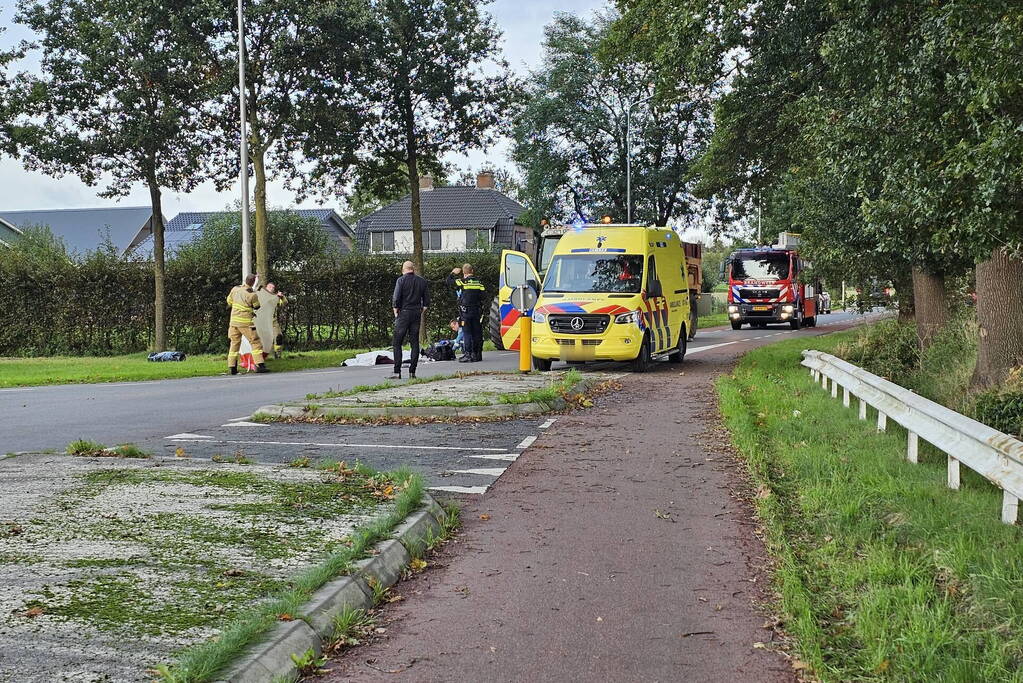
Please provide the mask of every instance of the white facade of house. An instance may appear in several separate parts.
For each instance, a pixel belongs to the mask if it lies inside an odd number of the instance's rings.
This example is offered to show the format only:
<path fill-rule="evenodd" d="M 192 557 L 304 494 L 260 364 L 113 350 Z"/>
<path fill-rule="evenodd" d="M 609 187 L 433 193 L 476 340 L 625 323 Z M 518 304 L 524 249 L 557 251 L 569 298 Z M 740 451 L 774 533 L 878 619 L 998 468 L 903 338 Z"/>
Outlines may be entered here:
<path fill-rule="evenodd" d="M 466 237 L 468 232 L 464 229 L 442 229 L 441 234 L 441 249 L 431 249 L 428 244 L 424 244 L 424 252 L 463 252 L 467 251 Z M 394 231 L 394 253 L 413 253 L 413 232 L 409 231 Z M 424 241 L 428 239 L 425 229 L 424 231 Z M 491 234 L 490 241 L 494 238 Z"/>

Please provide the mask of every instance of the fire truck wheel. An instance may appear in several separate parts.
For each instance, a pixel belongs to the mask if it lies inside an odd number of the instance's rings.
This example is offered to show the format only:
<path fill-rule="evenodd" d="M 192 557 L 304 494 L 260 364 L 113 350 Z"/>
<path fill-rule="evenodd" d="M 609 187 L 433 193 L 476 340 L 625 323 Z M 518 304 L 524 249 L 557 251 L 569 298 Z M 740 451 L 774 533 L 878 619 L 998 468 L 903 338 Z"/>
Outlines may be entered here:
<path fill-rule="evenodd" d="M 804 320 L 804 326 L 809 327 L 816 327 L 817 323 L 817 318 L 815 316 Z"/>
<path fill-rule="evenodd" d="M 501 333 L 500 303 L 496 295 L 492 300 L 488 321 L 488 332 L 491 340 L 495 346 L 496 350 L 504 350 L 503 339 Z"/>
<path fill-rule="evenodd" d="M 633 372 L 640 373 L 646 372 L 650 369 L 651 359 L 650 338 L 649 333 L 645 334 L 640 346 L 636 359 L 632 362 L 632 368 Z"/>
<path fill-rule="evenodd" d="M 798 316 L 791 320 L 790 323 L 791 329 L 796 330 L 800 329 L 802 325 L 802 321 Z"/>
<path fill-rule="evenodd" d="M 742 326 L 742 322 L 737 322 L 733 321 L 732 320 L 731 325 L 732 330 L 740 330 Z"/>

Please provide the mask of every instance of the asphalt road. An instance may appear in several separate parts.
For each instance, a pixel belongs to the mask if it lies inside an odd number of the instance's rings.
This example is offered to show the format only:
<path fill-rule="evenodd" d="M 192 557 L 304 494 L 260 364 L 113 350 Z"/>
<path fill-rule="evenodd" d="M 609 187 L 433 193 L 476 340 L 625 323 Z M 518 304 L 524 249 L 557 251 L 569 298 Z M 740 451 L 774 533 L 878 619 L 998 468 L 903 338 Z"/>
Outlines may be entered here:
<path fill-rule="evenodd" d="M 279 401 L 299 399 L 306 394 L 381 382 L 390 372 L 389 365 L 364 368 L 337 368 L 264 375 L 223 376 L 128 383 L 31 387 L 0 390 L 0 453 L 63 449 L 70 441 L 81 438 L 108 444 L 161 442 L 169 435 L 213 429 L 247 415 L 260 406 Z M 759 330 L 716 328 L 700 331 L 687 352 L 692 355 L 713 349 L 736 345 L 734 351 L 786 335 L 815 333 L 812 328 L 794 332 L 783 325 Z M 517 368 L 517 354 L 510 352 L 485 353 L 485 362 L 469 366 L 474 370 L 512 370 Z M 452 373 L 466 367 L 451 361 L 420 365 L 419 377 Z M 847 322 L 857 315 L 838 312 L 821 318 L 821 327 Z M 455 438 L 454 433 L 437 435 L 436 442 Z M 600 364 L 601 369 L 619 366 Z"/>

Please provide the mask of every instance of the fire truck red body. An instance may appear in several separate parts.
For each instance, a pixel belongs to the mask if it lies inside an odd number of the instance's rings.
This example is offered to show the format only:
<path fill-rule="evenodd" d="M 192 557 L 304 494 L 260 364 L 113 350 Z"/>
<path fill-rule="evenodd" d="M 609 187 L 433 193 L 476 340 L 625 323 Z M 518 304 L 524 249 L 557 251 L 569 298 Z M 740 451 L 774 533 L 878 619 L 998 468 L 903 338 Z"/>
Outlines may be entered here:
<path fill-rule="evenodd" d="M 727 308 L 732 329 L 740 329 L 744 323 L 758 328 L 770 324 L 789 324 L 792 329 L 815 325 L 819 309 L 819 288 L 814 282 L 803 280 L 803 271 L 809 266 L 799 257 L 797 236 L 782 232 L 778 245 L 737 250 L 730 255 L 725 267 L 728 285 Z"/>

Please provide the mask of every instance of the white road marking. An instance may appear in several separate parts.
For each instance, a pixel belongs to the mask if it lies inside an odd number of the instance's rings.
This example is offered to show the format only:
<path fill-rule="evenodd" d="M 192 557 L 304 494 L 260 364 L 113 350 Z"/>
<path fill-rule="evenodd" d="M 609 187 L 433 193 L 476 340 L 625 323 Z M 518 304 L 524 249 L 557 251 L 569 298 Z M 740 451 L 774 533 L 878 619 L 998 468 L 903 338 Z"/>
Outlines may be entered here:
<path fill-rule="evenodd" d="M 534 435 L 531 435 L 524 438 L 516 447 L 518 449 L 525 449 L 529 447 L 538 437 Z"/>
<path fill-rule="evenodd" d="M 467 457 L 479 459 L 492 460 L 515 461 L 520 455 L 516 453 L 514 454 L 495 454 L 473 455 Z"/>
<path fill-rule="evenodd" d="M 268 427 L 268 424 L 241 420 L 237 421 L 229 422 L 227 423 L 220 426 L 222 427 Z"/>
<path fill-rule="evenodd" d="M 431 490 L 442 491 L 455 493 L 472 494 L 482 494 L 486 492 L 489 486 L 434 486 L 428 488 Z"/>
<path fill-rule="evenodd" d="M 471 469 L 457 470 L 452 470 L 449 472 L 460 474 L 471 474 L 498 477 L 507 470 L 504 468 L 469 468 Z"/>
<path fill-rule="evenodd" d="M 687 355 L 691 355 L 697 353 L 707 350 L 718 348 L 729 345 L 739 343 L 747 340 L 735 340 L 737 341 L 732 341 L 715 344 L 693 348 L 687 351 Z"/>
<path fill-rule="evenodd" d="M 539 429 L 547 429 L 551 427 L 557 420 L 557 418 L 551 418 L 539 426 Z"/>
<path fill-rule="evenodd" d="M 229 419 L 229 422 L 233 422 L 245 420 L 250 420 L 248 419 L 252 416 L 250 415 L 245 415 L 247 416 L 243 416 Z"/>
<path fill-rule="evenodd" d="M 392 449 L 432 450 L 501 452 L 507 449 L 452 446 L 428 446 L 406 445 L 376 444 L 332 443 L 306 442 L 288 442 L 218 439 L 196 435 L 176 435 L 166 438 L 176 441 L 208 441 L 212 443 L 261 445 L 284 445 L 344 448 L 369 448 Z"/>

